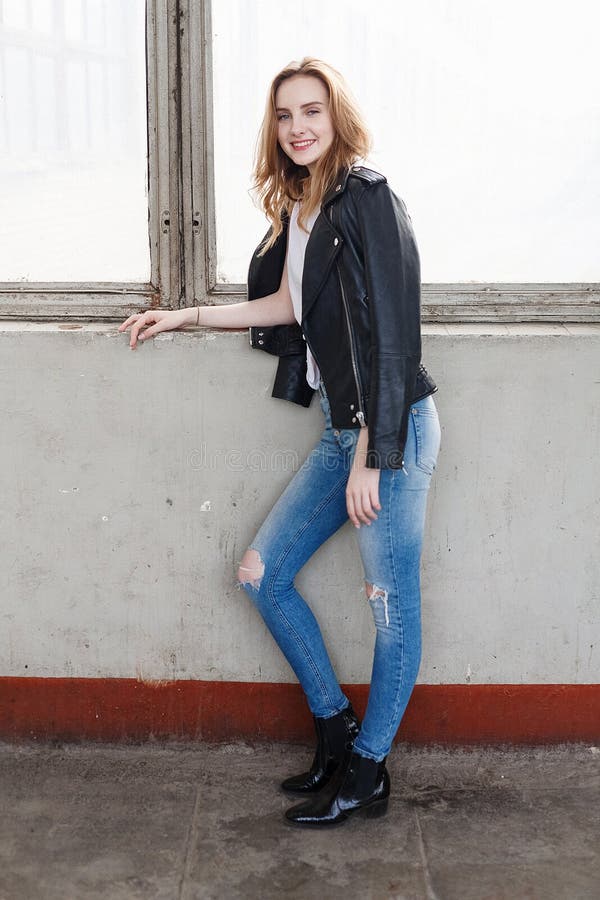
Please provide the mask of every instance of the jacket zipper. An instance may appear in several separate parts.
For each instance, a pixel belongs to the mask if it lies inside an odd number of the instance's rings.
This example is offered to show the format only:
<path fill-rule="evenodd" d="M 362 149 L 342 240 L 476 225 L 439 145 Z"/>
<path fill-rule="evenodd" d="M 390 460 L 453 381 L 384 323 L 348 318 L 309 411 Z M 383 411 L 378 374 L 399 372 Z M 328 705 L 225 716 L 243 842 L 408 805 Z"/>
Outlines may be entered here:
<path fill-rule="evenodd" d="M 361 427 L 366 427 L 364 408 L 364 401 L 357 363 L 355 357 L 355 346 L 348 305 L 342 278 L 338 262 L 336 260 L 336 267 L 345 313 L 349 336 L 351 358 L 359 405 L 356 415 Z M 333 220 L 331 213 L 329 219 L 333 226 Z"/>
<path fill-rule="evenodd" d="M 336 268 L 338 276 L 349 334 L 351 359 L 359 403 L 359 408 L 356 415 L 361 427 L 366 427 L 365 416 L 363 409 L 364 405 L 361 385 L 355 356 L 354 345 L 354 338 L 352 330 L 348 306 L 342 278 L 338 263 L 336 262 Z"/>

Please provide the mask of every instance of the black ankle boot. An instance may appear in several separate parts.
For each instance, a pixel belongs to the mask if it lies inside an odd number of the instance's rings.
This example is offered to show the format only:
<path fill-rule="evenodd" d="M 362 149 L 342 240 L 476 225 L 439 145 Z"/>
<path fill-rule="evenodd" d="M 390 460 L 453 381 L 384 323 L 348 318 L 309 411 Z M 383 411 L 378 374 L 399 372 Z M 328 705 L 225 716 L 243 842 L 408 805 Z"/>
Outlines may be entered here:
<path fill-rule="evenodd" d="M 350 703 L 345 709 L 332 717 L 324 718 L 313 716 L 317 737 L 317 746 L 314 758 L 309 771 L 297 776 L 290 777 L 282 783 L 282 787 L 285 791 L 304 794 L 317 792 L 327 784 L 343 760 L 347 746 L 351 747 L 360 729 L 360 723 Z"/>
<path fill-rule="evenodd" d="M 390 778 L 385 764 L 387 757 L 378 762 L 349 750 L 337 773 L 325 790 L 316 797 L 287 810 L 285 814 L 288 823 L 299 826 L 319 827 L 343 824 L 352 814 L 360 814 L 370 818 L 382 816 L 387 812 L 390 789 Z"/>

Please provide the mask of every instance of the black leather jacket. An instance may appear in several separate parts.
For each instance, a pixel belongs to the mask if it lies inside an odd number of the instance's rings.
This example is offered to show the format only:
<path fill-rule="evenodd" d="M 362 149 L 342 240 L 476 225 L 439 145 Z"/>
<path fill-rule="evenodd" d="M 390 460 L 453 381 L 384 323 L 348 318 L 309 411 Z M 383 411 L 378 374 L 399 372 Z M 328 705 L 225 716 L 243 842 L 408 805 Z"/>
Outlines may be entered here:
<path fill-rule="evenodd" d="M 411 222 L 404 202 L 391 190 L 384 175 L 362 165 L 340 171 L 338 179 L 322 200 L 321 211 L 314 224 L 306 247 L 302 285 L 302 324 L 250 327 L 250 345 L 280 357 L 272 395 L 308 407 L 315 391 L 306 383 L 306 341 L 316 361 L 330 402 L 332 425 L 336 428 L 357 428 L 367 424 L 369 437 L 366 464 L 370 468 L 398 468 L 402 466 L 411 403 L 437 390 L 436 384 L 421 363 L 420 282 L 420 260 Z M 285 212 L 281 217 L 284 228 L 275 245 L 261 258 L 256 254 L 273 231 L 269 231 L 253 255 L 248 271 L 248 300 L 274 294 L 280 286 L 286 254 L 289 217 Z"/>

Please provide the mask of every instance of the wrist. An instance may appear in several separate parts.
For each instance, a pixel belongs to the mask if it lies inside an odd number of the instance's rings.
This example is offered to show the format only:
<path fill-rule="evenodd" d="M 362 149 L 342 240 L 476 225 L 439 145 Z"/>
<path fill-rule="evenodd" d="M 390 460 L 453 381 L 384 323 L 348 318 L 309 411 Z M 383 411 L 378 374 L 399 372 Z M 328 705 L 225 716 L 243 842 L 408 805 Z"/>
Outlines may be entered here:
<path fill-rule="evenodd" d="M 360 430 L 357 442 L 357 447 L 361 449 L 366 449 L 368 446 L 369 436 L 368 431 L 368 427 L 364 425 Z"/>
<path fill-rule="evenodd" d="M 185 325 L 194 326 L 202 324 L 201 319 L 201 310 L 199 306 L 196 306 L 188 308 Z"/>
<path fill-rule="evenodd" d="M 366 448 L 362 448 L 357 444 L 353 457 L 353 462 L 352 467 L 356 470 L 361 470 L 366 468 L 366 462 L 367 452 Z"/>

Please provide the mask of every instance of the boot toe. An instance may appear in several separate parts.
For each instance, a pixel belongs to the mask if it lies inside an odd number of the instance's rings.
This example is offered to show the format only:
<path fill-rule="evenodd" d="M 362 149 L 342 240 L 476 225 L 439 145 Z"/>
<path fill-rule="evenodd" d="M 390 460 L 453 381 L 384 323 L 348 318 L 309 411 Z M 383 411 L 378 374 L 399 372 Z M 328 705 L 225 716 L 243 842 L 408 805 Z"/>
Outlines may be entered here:
<path fill-rule="evenodd" d="M 314 828 L 329 827 L 341 824 L 345 821 L 347 817 L 336 810 L 334 815 L 331 811 L 322 811 L 316 812 L 310 801 L 293 807 L 285 811 L 285 819 L 287 824 L 300 827 L 310 827 Z"/>
<path fill-rule="evenodd" d="M 283 791 L 295 793 L 307 793 L 315 790 L 314 781 L 310 776 L 308 772 L 305 775 L 293 776 L 286 779 L 280 784 Z"/>

